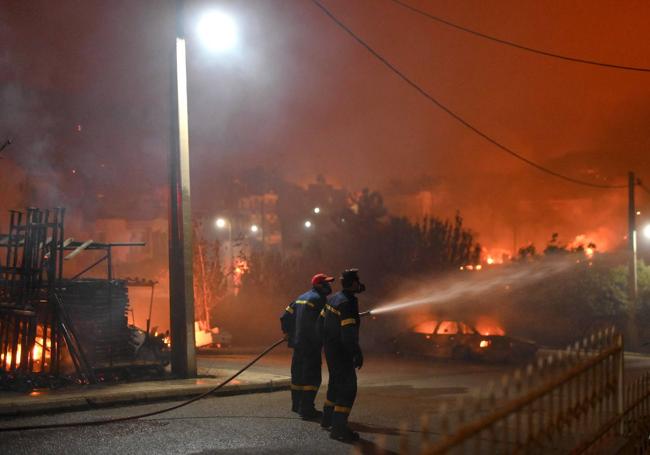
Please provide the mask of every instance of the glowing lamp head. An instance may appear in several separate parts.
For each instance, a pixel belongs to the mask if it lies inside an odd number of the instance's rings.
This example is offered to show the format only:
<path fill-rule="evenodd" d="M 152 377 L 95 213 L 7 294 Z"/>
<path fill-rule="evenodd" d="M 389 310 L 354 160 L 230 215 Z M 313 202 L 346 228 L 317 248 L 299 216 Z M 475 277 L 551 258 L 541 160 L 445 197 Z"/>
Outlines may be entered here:
<path fill-rule="evenodd" d="M 319 207 L 315 207 L 313 210 L 313 211 L 315 214 L 319 214 L 321 210 Z"/>
<path fill-rule="evenodd" d="M 218 218 L 215 223 L 217 227 L 218 228 L 222 229 L 223 228 L 226 226 L 226 220 L 222 218 Z"/>
<path fill-rule="evenodd" d="M 202 43 L 210 50 L 214 52 L 223 52 L 228 51 L 236 47 L 238 40 L 238 35 L 237 24 L 231 16 L 219 11 L 212 11 L 203 15 L 199 21 L 197 27 L 197 32 Z"/>
<path fill-rule="evenodd" d="M 259 230 L 259 226 L 258 226 L 254 224 L 250 227 L 251 232 L 253 233 L 257 233 Z"/>
<path fill-rule="evenodd" d="M 304 227 L 308 229 L 310 229 L 312 226 L 312 222 L 308 220 L 304 222 Z"/>
<path fill-rule="evenodd" d="M 643 229 L 643 234 L 646 239 L 650 239 L 650 224 L 647 224 Z"/>

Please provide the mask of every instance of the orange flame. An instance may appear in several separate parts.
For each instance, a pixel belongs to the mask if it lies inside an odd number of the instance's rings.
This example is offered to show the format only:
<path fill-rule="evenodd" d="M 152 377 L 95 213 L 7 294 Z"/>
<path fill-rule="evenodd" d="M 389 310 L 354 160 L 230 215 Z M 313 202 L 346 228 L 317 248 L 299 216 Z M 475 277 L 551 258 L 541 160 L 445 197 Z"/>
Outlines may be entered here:
<path fill-rule="evenodd" d="M 35 369 L 44 361 L 46 365 L 50 359 L 51 345 L 51 340 L 48 338 L 46 345 L 44 359 L 43 356 L 43 337 L 37 336 L 31 353 L 33 362 L 33 368 Z M 5 354 L 0 354 L 0 363 L 4 362 L 6 366 L 6 369 L 10 369 L 13 358 L 13 353 L 9 351 Z M 16 368 L 20 367 L 22 359 L 22 344 L 19 342 L 16 347 L 15 356 L 16 354 L 15 366 Z"/>
<path fill-rule="evenodd" d="M 505 335 L 504 329 L 495 321 L 489 318 L 485 317 L 480 317 L 475 325 L 475 327 L 480 334 L 485 336 L 494 335 Z"/>
<path fill-rule="evenodd" d="M 249 270 L 248 262 L 242 258 L 238 258 L 235 262 L 233 270 L 233 283 L 237 291 L 241 286 L 243 277 Z"/>

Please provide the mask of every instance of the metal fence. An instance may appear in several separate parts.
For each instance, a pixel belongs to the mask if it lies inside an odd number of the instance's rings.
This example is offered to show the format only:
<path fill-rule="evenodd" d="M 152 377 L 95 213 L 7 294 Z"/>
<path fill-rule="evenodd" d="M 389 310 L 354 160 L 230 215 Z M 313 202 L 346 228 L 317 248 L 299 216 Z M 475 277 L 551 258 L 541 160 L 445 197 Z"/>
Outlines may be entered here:
<path fill-rule="evenodd" d="M 594 441 L 593 447 L 599 447 L 601 438 L 603 439 L 612 434 L 618 427 L 622 432 L 622 436 L 625 442 L 619 450 L 620 453 L 645 454 L 650 453 L 650 373 L 646 372 L 627 386 L 625 390 L 625 406 L 623 414 L 608 428 L 603 428 L 601 437 Z"/>
<path fill-rule="evenodd" d="M 440 408 L 421 416 L 419 430 L 403 426 L 394 433 L 400 436 L 398 453 L 444 454 L 650 454 L 650 371 L 639 374 L 630 381 L 624 382 L 624 355 L 622 335 L 610 328 L 552 354 L 540 357 L 537 362 L 502 378 L 499 384 L 493 383 L 469 396 L 441 404 Z M 373 443 L 355 446 L 352 453 L 395 453 L 385 451 L 387 437 L 383 436 Z M 414 445 L 408 434 L 420 434 L 419 442 Z"/>
<path fill-rule="evenodd" d="M 642 375 L 627 385 L 624 384 L 623 338 L 620 334 L 611 329 L 594 335 L 551 355 L 541 357 L 536 363 L 503 378 L 499 384 L 491 384 L 469 397 L 462 398 L 451 405 L 443 404 L 436 414 L 423 416 L 420 431 L 422 438 L 418 452 L 423 454 L 464 453 L 472 454 L 491 453 L 505 454 L 558 453 L 650 453 L 650 372 Z M 402 438 L 400 453 L 408 453 L 406 438 Z M 440 436 L 433 443 L 428 438 L 434 429 Z M 435 426 L 430 424 L 435 416 Z"/>

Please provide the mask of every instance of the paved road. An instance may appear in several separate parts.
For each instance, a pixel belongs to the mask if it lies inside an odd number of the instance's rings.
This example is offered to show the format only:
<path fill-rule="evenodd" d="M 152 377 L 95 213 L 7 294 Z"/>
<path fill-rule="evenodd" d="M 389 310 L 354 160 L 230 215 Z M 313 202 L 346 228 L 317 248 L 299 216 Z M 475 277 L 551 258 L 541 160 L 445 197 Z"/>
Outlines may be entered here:
<path fill-rule="evenodd" d="M 198 454 L 291 453 L 328 454 L 351 453 L 352 447 L 332 440 L 317 424 L 303 421 L 290 412 L 289 391 L 204 399 L 187 407 L 147 420 L 101 426 L 13 433 L 0 433 L 0 453 L 23 454 L 110 454 L 123 453 Z M 411 446 L 415 448 L 422 435 L 419 429 L 420 416 L 437 408 L 441 401 L 452 400 L 474 388 L 500 378 L 511 367 L 461 363 L 449 363 L 370 356 L 359 374 L 360 389 L 351 419 L 363 438 L 358 448 L 365 453 L 372 453 L 379 447 L 386 453 L 398 453 L 401 427 L 407 435 Z M 24 418 L 9 422 L 3 421 L 0 425 L 84 420 L 108 416 L 122 416 L 156 409 L 169 403 L 154 404 Z M 287 350 L 268 356 L 256 368 L 261 371 L 276 372 L 288 371 L 289 358 Z M 205 366 L 243 365 L 250 356 L 201 357 L 200 362 Z M 636 368 L 647 367 L 647 359 L 636 362 Z M 322 404 L 324 390 L 320 391 L 317 404 Z M 435 431 L 427 436 L 436 438 Z"/>

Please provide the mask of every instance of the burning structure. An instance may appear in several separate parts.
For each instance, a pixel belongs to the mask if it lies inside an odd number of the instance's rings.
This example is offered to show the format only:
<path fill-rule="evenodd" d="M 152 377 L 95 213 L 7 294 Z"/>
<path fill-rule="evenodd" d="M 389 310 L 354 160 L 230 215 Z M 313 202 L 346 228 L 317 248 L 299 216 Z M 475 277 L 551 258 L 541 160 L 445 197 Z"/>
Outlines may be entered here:
<path fill-rule="evenodd" d="M 133 327 L 129 327 L 127 318 L 129 307 L 127 281 L 114 279 L 112 271 L 112 249 L 116 247 L 138 246 L 142 243 L 119 243 L 77 242 L 64 236 L 64 209 L 41 210 L 29 207 L 25 212 L 11 211 L 8 234 L 0 234 L 0 385 L 29 389 L 49 383 L 52 379 L 73 375 L 81 382 L 95 382 L 102 379 L 108 369 L 140 366 L 162 368 L 166 363 L 164 343 Z M 101 257 L 71 277 L 64 277 L 64 262 L 74 259 L 84 251 L 100 251 Z M 106 263 L 106 279 L 84 278 L 84 274 L 103 263 Z"/>

